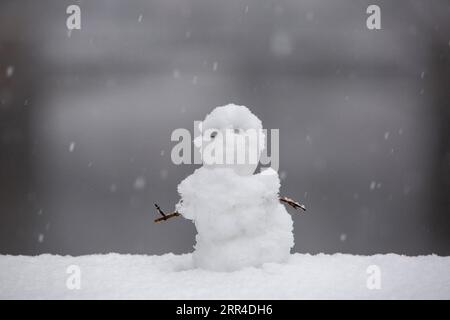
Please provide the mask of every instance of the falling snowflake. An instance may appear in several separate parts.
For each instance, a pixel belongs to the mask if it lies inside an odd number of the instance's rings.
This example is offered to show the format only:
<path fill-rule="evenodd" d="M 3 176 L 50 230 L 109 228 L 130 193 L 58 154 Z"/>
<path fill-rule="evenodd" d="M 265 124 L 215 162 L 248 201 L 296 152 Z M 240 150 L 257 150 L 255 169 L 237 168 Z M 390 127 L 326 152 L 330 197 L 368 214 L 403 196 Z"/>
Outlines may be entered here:
<path fill-rule="evenodd" d="M 306 137 L 306 142 L 309 144 L 313 143 L 312 142 L 312 140 L 310 136 L 308 134 Z"/>
<path fill-rule="evenodd" d="M 12 66 L 8 66 L 6 69 L 6 77 L 8 77 L 8 78 L 12 76 L 14 73 L 14 67 Z"/>
<path fill-rule="evenodd" d="M 168 176 L 168 171 L 165 169 L 164 169 L 160 171 L 160 176 L 162 180 L 166 180 Z"/>
<path fill-rule="evenodd" d="M 133 185 L 136 190 L 140 190 L 144 189 L 146 185 L 146 181 L 145 177 L 141 176 L 140 176 L 136 178 Z"/>
<path fill-rule="evenodd" d="M 271 41 L 270 45 L 272 53 L 277 56 L 286 56 L 291 54 L 293 50 L 293 42 L 291 38 L 287 33 L 283 32 L 279 32 L 277 33 L 276 33 L 272 36 L 270 41 Z"/>
<path fill-rule="evenodd" d="M 310 22 L 314 20 L 314 12 L 308 12 L 306 16 L 307 21 L 311 21 Z"/>

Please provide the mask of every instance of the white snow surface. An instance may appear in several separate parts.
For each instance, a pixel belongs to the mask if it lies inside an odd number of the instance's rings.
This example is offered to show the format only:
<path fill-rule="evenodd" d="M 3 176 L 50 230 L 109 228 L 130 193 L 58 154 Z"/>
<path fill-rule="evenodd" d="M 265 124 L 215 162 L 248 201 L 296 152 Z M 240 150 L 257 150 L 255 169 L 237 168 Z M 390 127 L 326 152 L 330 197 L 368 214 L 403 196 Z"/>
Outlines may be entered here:
<path fill-rule="evenodd" d="M 178 255 L 168 254 L 160 256 L 111 254 L 75 257 L 51 255 L 47 254 L 33 257 L 29 256 L 0 256 L 0 299 L 7 299 L 314 299 L 450 299 L 450 257 L 429 256 L 409 257 L 392 254 L 368 256 L 356 256 L 345 254 L 324 255 L 292 254 L 286 263 L 267 263 L 259 268 L 251 267 L 233 272 L 217 272 L 194 268 L 191 254 Z M 70 290 L 65 286 L 68 278 L 67 268 L 72 265 L 78 265 L 81 271 L 81 289 Z M 366 285 L 368 277 L 367 268 L 373 264 L 381 269 L 381 290 L 369 290 Z"/>

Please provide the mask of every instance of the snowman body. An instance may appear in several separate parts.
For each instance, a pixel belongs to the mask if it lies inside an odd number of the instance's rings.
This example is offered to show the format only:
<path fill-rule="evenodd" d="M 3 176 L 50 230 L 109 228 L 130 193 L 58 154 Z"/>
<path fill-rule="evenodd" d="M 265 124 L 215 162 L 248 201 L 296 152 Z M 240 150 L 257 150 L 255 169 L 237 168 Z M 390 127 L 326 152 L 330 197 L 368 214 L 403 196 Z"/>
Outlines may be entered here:
<path fill-rule="evenodd" d="M 178 204 L 177 209 L 184 217 L 193 221 L 197 230 L 195 250 L 193 254 L 194 264 L 201 268 L 220 271 L 231 271 L 251 266 L 257 267 L 267 262 L 283 262 L 288 258 L 294 243 L 292 230 L 293 226 L 292 218 L 278 199 L 279 183 L 278 174 L 271 168 L 262 173 L 248 176 L 239 175 L 229 168 L 223 168 L 211 169 L 203 167 L 198 169 L 191 175 L 181 182 L 178 188 L 182 201 Z"/>
<path fill-rule="evenodd" d="M 258 174 L 252 174 L 256 167 L 253 163 L 241 164 L 214 165 L 209 163 L 198 169 L 179 184 L 178 189 L 181 199 L 176 208 L 178 212 L 186 218 L 192 220 L 197 230 L 195 249 L 193 256 L 195 267 L 219 271 L 232 271 L 241 269 L 245 267 L 256 267 L 268 262 L 282 262 L 289 258 L 290 251 L 294 244 L 292 219 L 284 207 L 279 201 L 279 194 L 280 182 L 277 172 L 270 168 Z M 218 131 L 231 127 L 238 135 L 244 126 L 244 130 L 249 125 L 259 131 L 262 127 L 260 122 L 246 107 L 230 105 L 223 107 L 218 107 L 204 120 L 210 129 Z M 224 154 L 229 150 L 226 143 L 224 143 Z M 207 120 L 211 120 L 215 126 L 211 127 Z M 209 137 L 211 132 L 203 130 Z M 250 145 L 250 150 L 258 146 Z M 238 121 L 239 130 L 235 127 Z M 217 118 L 222 121 L 218 125 Z M 207 139 L 209 143 L 213 143 L 211 139 Z M 260 154 L 261 150 L 256 151 Z"/>

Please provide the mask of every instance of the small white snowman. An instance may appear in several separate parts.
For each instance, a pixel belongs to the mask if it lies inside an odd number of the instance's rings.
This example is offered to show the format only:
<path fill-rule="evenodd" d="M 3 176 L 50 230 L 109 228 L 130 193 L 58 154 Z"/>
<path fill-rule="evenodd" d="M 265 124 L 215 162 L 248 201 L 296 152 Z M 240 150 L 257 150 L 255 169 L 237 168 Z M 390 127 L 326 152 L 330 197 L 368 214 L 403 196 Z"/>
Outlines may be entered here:
<path fill-rule="evenodd" d="M 203 166 L 185 179 L 177 186 L 181 198 L 174 213 L 167 215 L 155 204 L 162 217 L 154 221 L 164 221 L 171 217 L 180 215 L 193 221 L 197 230 L 196 243 L 193 258 L 196 267 L 218 271 L 232 271 L 252 266 L 257 267 L 268 262 L 282 262 L 287 260 L 294 244 L 292 219 L 280 201 L 304 210 L 303 206 L 291 199 L 279 197 L 280 180 L 276 171 L 270 168 L 254 175 L 265 144 L 265 138 L 261 121 L 245 106 L 230 104 L 225 106 L 215 108 L 203 121 L 201 127 L 201 135 L 195 138 L 194 143 L 202 155 Z"/>

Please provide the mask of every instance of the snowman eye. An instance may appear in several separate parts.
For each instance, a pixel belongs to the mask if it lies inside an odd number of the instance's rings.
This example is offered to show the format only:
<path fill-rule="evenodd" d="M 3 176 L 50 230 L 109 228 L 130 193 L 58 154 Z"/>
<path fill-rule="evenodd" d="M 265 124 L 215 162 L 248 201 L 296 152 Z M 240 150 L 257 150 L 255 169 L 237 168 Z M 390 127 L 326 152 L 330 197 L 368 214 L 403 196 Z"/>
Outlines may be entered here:
<path fill-rule="evenodd" d="M 240 134 L 241 133 L 241 129 L 236 128 L 235 130 L 234 128 L 234 133 L 236 134 Z"/>
<path fill-rule="evenodd" d="M 217 131 L 213 131 L 210 135 L 211 138 L 215 138 L 217 135 Z"/>

